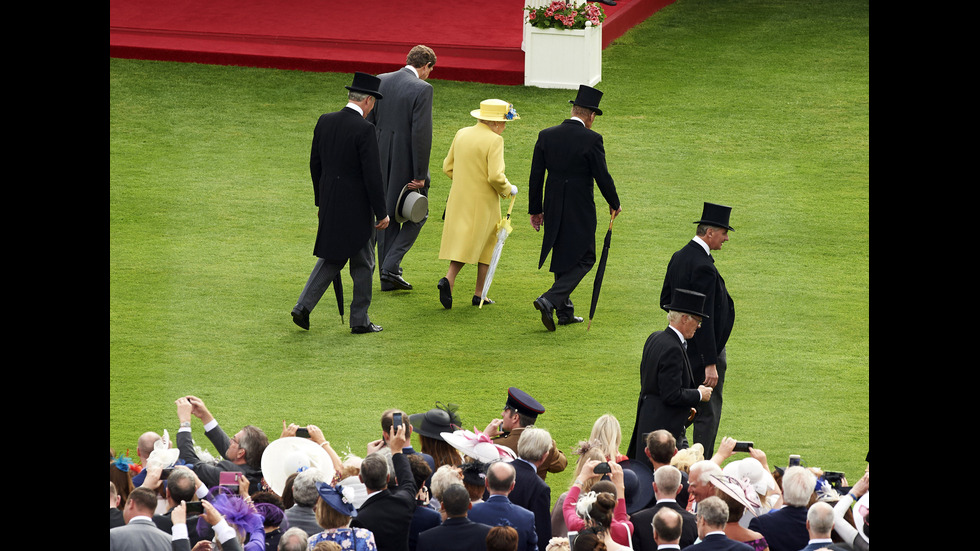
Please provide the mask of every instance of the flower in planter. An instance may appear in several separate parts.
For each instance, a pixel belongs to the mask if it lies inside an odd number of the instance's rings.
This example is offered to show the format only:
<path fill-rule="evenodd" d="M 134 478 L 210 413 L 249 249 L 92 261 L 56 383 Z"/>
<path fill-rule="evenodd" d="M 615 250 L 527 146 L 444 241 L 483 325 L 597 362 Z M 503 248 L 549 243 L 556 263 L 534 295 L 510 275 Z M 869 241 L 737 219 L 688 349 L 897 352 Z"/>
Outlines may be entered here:
<path fill-rule="evenodd" d="M 583 29 L 589 26 L 599 26 L 606 16 L 602 7 L 597 4 L 584 3 L 577 6 L 562 0 L 554 0 L 546 7 L 524 7 L 527 14 L 527 22 L 537 28 L 550 29 Z"/>

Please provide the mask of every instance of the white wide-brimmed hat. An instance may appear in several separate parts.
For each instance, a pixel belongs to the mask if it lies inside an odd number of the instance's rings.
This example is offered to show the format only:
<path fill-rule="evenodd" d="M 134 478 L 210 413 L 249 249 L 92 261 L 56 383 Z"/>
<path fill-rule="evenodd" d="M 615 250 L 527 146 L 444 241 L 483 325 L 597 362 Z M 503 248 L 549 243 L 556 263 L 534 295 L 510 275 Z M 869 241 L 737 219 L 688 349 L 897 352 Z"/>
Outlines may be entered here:
<path fill-rule="evenodd" d="M 723 473 L 740 480 L 747 480 L 749 483 L 759 495 L 765 495 L 771 490 L 775 489 L 776 485 L 775 481 L 772 476 L 759 461 L 754 458 L 749 457 L 728 463 L 723 469 Z"/>
<path fill-rule="evenodd" d="M 297 437 L 284 437 L 270 443 L 262 454 L 261 467 L 263 476 L 268 484 L 276 494 L 282 496 L 287 478 L 292 474 L 306 468 L 316 468 L 325 474 L 324 480 L 332 480 L 335 472 L 331 459 L 326 450 L 309 439 Z"/>
<path fill-rule="evenodd" d="M 475 433 L 468 430 L 459 430 L 452 432 L 441 432 L 442 438 L 461 453 L 467 456 L 486 463 L 499 460 L 512 461 L 516 456 L 512 450 L 504 446 L 493 443 L 489 437 L 482 433 Z"/>

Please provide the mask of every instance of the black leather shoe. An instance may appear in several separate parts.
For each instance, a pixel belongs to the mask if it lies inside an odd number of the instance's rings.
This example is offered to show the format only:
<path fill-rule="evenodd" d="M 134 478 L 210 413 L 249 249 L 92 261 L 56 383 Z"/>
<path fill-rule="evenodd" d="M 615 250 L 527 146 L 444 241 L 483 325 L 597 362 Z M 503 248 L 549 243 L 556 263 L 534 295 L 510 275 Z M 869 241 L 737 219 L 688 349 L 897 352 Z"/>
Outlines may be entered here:
<path fill-rule="evenodd" d="M 294 323 L 300 327 L 305 330 L 310 330 L 310 325 L 309 316 L 310 312 L 301 306 L 299 311 L 292 311 L 291 313 Z"/>
<path fill-rule="evenodd" d="M 438 287 L 440 294 L 440 301 L 445 309 L 452 309 L 452 297 L 450 284 L 447 278 L 444 277 L 439 280 Z"/>
<path fill-rule="evenodd" d="M 396 289 L 403 290 L 412 290 L 413 286 L 399 275 L 384 271 L 382 271 L 380 277 L 382 283 L 381 290 L 384 291 Z M 391 284 L 386 286 L 385 283 Z"/>
<path fill-rule="evenodd" d="M 380 326 L 376 325 L 372 323 L 367 324 L 369 325 L 363 326 L 352 327 L 351 333 L 356 334 L 374 333 L 382 331 L 384 329 Z"/>
<path fill-rule="evenodd" d="M 596 0 L 601 3 L 608 5 L 613 6 L 617 5 L 616 1 L 614 0 Z"/>
<path fill-rule="evenodd" d="M 533 303 L 534 307 L 541 312 L 541 318 L 542 322 L 547 329 L 552 332 L 556 330 L 553 314 L 554 307 L 547 300 L 542 297 L 538 297 Z"/>
<path fill-rule="evenodd" d="M 480 306 L 481 301 L 481 297 L 477 295 L 474 295 L 472 301 L 472 306 Z M 487 298 L 483 298 L 483 305 L 490 304 L 495 304 L 494 300 Z"/>
<path fill-rule="evenodd" d="M 558 317 L 558 325 L 568 325 L 577 323 L 581 323 L 585 320 L 581 317 L 577 316 L 573 316 L 569 317 Z"/>

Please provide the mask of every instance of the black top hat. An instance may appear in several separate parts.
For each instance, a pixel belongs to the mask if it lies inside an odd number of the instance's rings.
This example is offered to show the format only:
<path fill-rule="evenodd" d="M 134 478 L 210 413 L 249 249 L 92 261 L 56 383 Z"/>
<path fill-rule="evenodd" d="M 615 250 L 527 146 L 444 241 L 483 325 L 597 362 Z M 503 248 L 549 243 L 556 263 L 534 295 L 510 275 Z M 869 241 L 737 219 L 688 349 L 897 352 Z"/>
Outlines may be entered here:
<path fill-rule="evenodd" d="M 369 94 L 378 99 L 382 99 L 383 95 L 378 92 L 380 85 L 380 78 L 363 72 L 355 72 L 353 80 L 351 85 L 344 87 L 351 91 Z"/>
<path fill-rule="evenodd" d="M 693 223 L 699 224 L 705 224 L 727 229 L 733 232 L 734 228 L 729 225 L 729 221 L 732 207 L 705 202 L 703 208 L 701 219 Z"/>
<path fill-rule="evenodd" d="M 525 392 L 515 387 L 508 388 L 508 396 L 505 409 L 510 409 L 521 414 L 532 417 L 543 414 L 545 410 L 541 404 Z"/>
<path fill-rule="evenodd" d="M 684 289 L 674 289 L 672 293 L 671 303 L 661 307 L 665 310 L 670 311 L 672 310 L 695 315 L 704 318 L 710 318 L 707 314 L 703 313 L 706 297 L 704 294 Z"/>
<path fill-rule="evenodd" d="M 580 85 L 577 96 L 575 100 L 569 100 L 569 103 L 590 109 L 596 112 L 597 115 L 602 115 L 602 111 L 598 108 L 603 92 L 586 85 Z"/>

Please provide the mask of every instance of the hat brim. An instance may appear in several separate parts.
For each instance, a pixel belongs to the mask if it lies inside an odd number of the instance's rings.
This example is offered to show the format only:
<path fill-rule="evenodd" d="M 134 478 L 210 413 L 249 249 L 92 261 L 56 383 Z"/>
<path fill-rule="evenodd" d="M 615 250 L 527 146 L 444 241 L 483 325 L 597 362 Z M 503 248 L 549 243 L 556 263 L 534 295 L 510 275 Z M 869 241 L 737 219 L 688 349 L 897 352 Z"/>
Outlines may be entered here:
<path fill-rule="evenodd" d="M 475 109 L 470 112 L 470 115 L 480 120 L 499 122 L 509 122 L 514 120 L 518 120 L 521 118 L 520 115 L 515 113 L 514 117 L 510 119 L 505 118 L 505 116 L 493 117 L 491 116 L 481 115 L 481 109 Z"/>
<path fill-rule="evenodd" d="M 378 99 L 383 99 L 383 95 L 379 92 L 375 90 L 364 89 L 357 87 L 353 87 L 348 85 L 344 87 L 350 91 L 354 92 L 363 93 L 370 95 Z"/>
<path fill-rule="evenodd" d="M 709 315 L 705 313 L 699 312 L 693 309 L 685 307 L 675 307 L 671 305 L 667 304 L 668 305 L 662 305 L 661 308 L 666 311 L 675 311 L 698 316 L 704 319 L 710 319 Z"/>
<path fill-rule="evenodd" d="M 730 231 L 734 231 L 733 227 L 727 224 L 716 221 L 706 220 L 703 219 L 693 222 L 695 224 L 703 224 L 715 227 L 726 229 Z"/>
<path fill-rule="evenodd" d="M 507 447 L 487 442 L 481 442 L 475 443 L 460 434 L 452 432 L 443 432 L 440 437 L 452 446 L 462 454 L 485 463 L 489 463 L 497 460 L 512 461 L 515 457 L 514 452 Z"/>
<path fill-rule="evenodd" d="M 267 483 L 277 495 L 282 495 L 288 477 L 303 467 L 313 467 L 325 473 L 327 481 L 332 479 L 335 471 L 330 457 L 324 448 L 305 438 L 293 437 L 284 437 L 270 443 L 262 453 L 261 467 L 262 473 Z"/>
<path fill-rule="evenodd" d="M 632 514 L 647 507 L 653 499 L 654 495 L 654 491 L 653 487 L 654 477 L 653 473 L 648 466 L 639 461 L 624 460 L 618 463 L 625 471 L 631 471 L 637 476 L 638 484 L 635 493 L 626 496 L 627 513 Z"/>
<path fill-rule="evenodd" d="M 570 104 L 586 108 L 592 110 L 599 116 L 603 114 L 602 110 L 597 106 L 585 105 L 581 103 L 576 103 L 575 100 L 569 100 Z"/>

